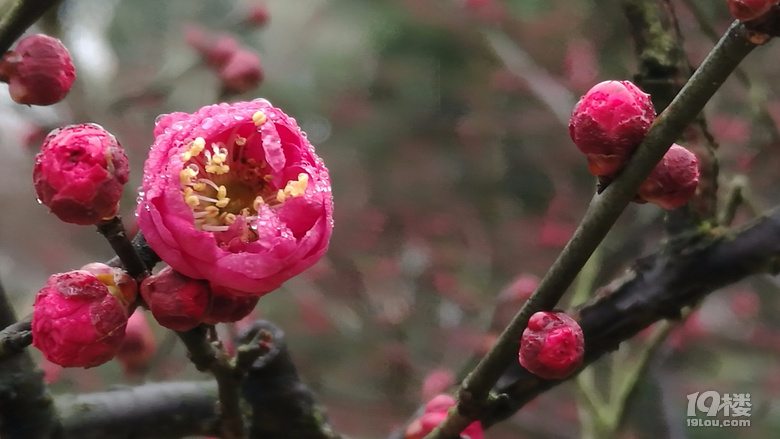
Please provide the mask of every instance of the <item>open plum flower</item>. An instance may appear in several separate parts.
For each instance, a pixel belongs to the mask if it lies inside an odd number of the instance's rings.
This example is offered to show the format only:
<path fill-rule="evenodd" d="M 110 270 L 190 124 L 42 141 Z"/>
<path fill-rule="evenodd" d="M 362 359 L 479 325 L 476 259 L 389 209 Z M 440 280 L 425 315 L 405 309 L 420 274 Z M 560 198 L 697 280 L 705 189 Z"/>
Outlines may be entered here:
<path fill-rule="evenodd" d="M 277 288 L 284 282 L 317 262 L 326 251 L 332 230 L 332 197 L 328 171 L 295 121 L 264 99 L 205 107 L 192 114 L 174 113 L 160 117 L 155 128 L 155 140 L 144 168 L 144 179 L 137 210 L 139 225 L 150 247 L 172 268 L 189 277 L 208 280 L 211 285 L 242 295 L 259 297 Z"/>

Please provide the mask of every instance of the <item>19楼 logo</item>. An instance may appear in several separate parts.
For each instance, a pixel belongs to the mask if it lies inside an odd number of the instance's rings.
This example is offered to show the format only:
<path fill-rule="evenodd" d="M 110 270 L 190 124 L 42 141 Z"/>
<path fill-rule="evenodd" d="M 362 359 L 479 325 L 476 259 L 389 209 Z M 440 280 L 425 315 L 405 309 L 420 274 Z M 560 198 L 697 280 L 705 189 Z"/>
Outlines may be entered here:
<path fill-rule="evenodd" d="M 752 406 L 749 393 L 720 394 L 715 391 L 707 391 L 703 392 L 698 392 L 687 395 L 688 402 L 687 409 L 687 425 L 691 427 L 707 426 L 716 427 L 739 427 L 750 426 L 750 420 L 745 418 L 749 418 Z M 713 418 L 720 413 L 725 417 L 738 418 L 736 419 L 706 419 Z M 695 418 L 703 414 L 708 418 Z"/>

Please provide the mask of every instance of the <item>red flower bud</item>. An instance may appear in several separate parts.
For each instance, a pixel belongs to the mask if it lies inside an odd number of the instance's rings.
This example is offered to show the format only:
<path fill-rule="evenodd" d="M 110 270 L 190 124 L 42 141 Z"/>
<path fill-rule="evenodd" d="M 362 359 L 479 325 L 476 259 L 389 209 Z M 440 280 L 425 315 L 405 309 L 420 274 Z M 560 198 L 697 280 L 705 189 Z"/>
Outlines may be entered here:
<path fill-rule="evenodd" d="M 768 12 L 771 7 L 777 4 L 778 0 L 728 0 L 728 6 L 730 11 L 735 18 L 741 21 L 749 21 L 757 18 Z"/>
<path fill-rule="evenodd" d="M 257 55 L 247 50 L 241 49 L 232 54 L 232 55 L 219 72 L 219 76 L 226 91 L 238 94 L 247 92 L 256 88 L 260 83 L 264 76 L 260 61 Z"/>
<path fill-rule="evenodd" d="M 538 312 L 531 316 L 527 327 L 523 332 L 519 354 L 519 361 L 522 366 L 532 373 L 542 378 L 549 379 L 561 379 L 570 375 L 582 364 L 584 353 L 584 339 L 582 331 L 577 322 L 564 313 Z"/>
<path fill-rule="evenodd" d="M 141 283 L 140 291 L 152 314 L 159 324 L 167 328 L 178 331 L 186 331 L 195 327 L 202 322 L 209 304 L 211 292 L 206 281 L 192 279 L 180 274 L 167 266 L 156 275 L 147 278 Z"/>
<path fill-rule="evenodd" d="M 96 124 L 82 124 L 69 126 L 53 130 L 46 138 L 40 152 L 35 158 L 33 173 L 33 179 L 37 195 L 40 201 L 62 220 L 69 223 L 85 225 L 95 224 L 116 215 L 124 184 L 128 181 L 129 169 L 127 156 L 115 137 Z"/>
<path fill-rule="evenodd" d="M 34 34 L 20 40 L 15 50 L 7 52 L 0 63 L 0 81 L 9 83 L 9 92 L 13 100 L 18 103 L 30 105 L 49 105 L 59 102 L 65 98 L 75 79 L 75 70 L 69 52 L 59 40 L 42 34 Z"/>
<path fill-rule="evenodd" d="M 674 144 L 667 152 L 662 159 L 656 166 L 648 178 L 639 189 L 635 202 L 642 203 L 648 202 L 669 210 L 683 206 L 692 198 L 696 191 L 699 176 L 698 163 L 694 154 L 681 146 Z"/>
<path fill-rule="evenodd" d="M 116 356 L 125 373 L 138 373 L 143 372 L 154 355 L 157 347 L 155 339 L 144 313 L 139 310 L 130 316 L 126 328 L 126 336 Z"/>
<path fill-rule="evenodd" d="M 219 323 L 228 323 L 238 321 L 250 314 L 258 303 L 259 297 L 246 296 L 243 292 L 237 294 L 226 288 L 212 286 L 211 302 L 203 321 L 204 323 L 212 325 Z"/>
<path fill-rule="evenodd" d="M 124 338 L 127 319 L 127 310 L 114 295 L 109 293 L 108 286 L 92 273 L 82 270 L 52 275 L 45 286 L 36 294 L 32 325 L 33 345 L 40 350 L 49 361 L 65 367 L 92 367 L 105 363 L 116 355 Z"/>
<path fill-rule="evenodd" d="M 585 94 L 575 106 L 570 119 L 569 128 L 570 135 L 576 146 L 587 156 L 590 173 L 599 176 L 610 176 L 621 170 L 633 152 L 641 143 L 655 117 L 655 111 L 650 97 L 629 81 L 605 81 L 594 86 Z"/>
<path fill-rule="evenodd" d="M 455 399 L 448 395 L 443 394 L 435 397 L 425 405 L 424 413 L 421 417 L 410 423 L 405 432 L 404 439 L 422 439 L 436 428 L 447 416 L 448 410 L 456 405 Z M 480 422 L 476 421 L 469 425 L 461 434 L 461 438 L 478 439 L 483 439 L 483 430 Z"/>
<path fill-rule="evenodd" d="M 268 22 L 269 18 L 269 12 L 267 4 L 263 2 L 251 4 L 246 17 L 246 22 L 250 25 L 258 27 L 262 27 Z"/>
<path fill-rule="evenodd" d="M 240 48 L 238 40 L 234 37 L 225 33 L 214 33 L 194 24 L 188 24 L 185 28 L 185 40 L 194 50 L 198 52 L 208 65 L 216 69 L 221 69 Z"/>

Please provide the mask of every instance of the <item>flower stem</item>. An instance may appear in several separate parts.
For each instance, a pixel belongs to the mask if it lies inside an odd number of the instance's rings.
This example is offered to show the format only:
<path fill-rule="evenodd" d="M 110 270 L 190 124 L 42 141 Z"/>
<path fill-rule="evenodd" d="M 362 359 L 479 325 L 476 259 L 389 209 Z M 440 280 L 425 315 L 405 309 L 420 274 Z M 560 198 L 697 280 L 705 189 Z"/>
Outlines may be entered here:
<path fill-rule="evenodd" d="M 457 410 L 451 410 L 446 420 L 428 435 L 427 439 L 455 439 L 470 423 L 479 418 L 486 405 L 490 390 L 517 354 L 521 335 L 531 315 L 537 311 L 550 310 L 555 306 L 583 266 L 614 224 L 622 212 L 635 195 L 639 187 L 672 144 L 680 135 L 687 123 L 694 119 L 743 58 L 756 46 L 747 39 L 744 26 L 735 21 L 669 106 L 654 122 L 644 140 L 619 177 L 601 194 L 595 195 L 588 210 L 571 239 L 562 251 L 533 294 L 502 333 L 491 349 L 464 381 L 459 390 Z"/>
<path fill-rule="evenodd" d="M 148 275 L 148 270 L 146 265 L 128 237 L 122 222 L 121 217 L 118 215 L 110 219 L 102 222 L 97 225 L 98 230 L 107 240 L 118 256 L 128 274 L 135 278 L 136 280 L 140 280 Z"/>
<path fill-rule="evenodd" d="M 18 0 L 12 5 L 10 9 L 0 20 L 0 56 L 8 51 L 13 44 L 27 29 L 47 12 L 51 8 L 59 4 L 61 0 Z"/>

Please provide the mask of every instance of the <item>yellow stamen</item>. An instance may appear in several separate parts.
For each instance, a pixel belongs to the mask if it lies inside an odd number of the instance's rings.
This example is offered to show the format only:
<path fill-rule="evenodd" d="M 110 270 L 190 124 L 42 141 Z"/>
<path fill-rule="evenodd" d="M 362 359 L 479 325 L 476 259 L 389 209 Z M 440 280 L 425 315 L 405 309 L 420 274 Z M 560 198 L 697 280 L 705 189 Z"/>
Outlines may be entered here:
<path fill-rule="evenodd" d="M 261 205 L 265 204 L 265 203 L 264 199 L 260 196 L 258 196 L 254 199 L 253 204 L 253 208 L 255 211 L 259 211 Z"/>
<path fill-rule="evenodd" d="M 244 208 L 240 211 L 240 215 L 246 217 L 250 216 L 250 213 L 249 208 Z"/>
<path fill-rule="evenodd" d="M 189 166 L 183 169 L 180 173 L 180 183 L 185 185 L 190 183 L 192 179 L 196 177 L 198 173 L 197 168 L 198 167 Z"/>
<path fill-rule="evenodd" d="M 286 196 L 291 197 L 297 197 L 303 195 L 308 185 L 308 174 L 300 173 L 297 181 L 289 181 L 285 187 L 284 192 Z"/>
<path fill-rule="evenodd" d="M 219 209 L 215 206 L 209 206 L 204 209 L 207 213 L 206 218 L 216 218 L 219 214 Z"/>
<path fill-rule="evenodd" d="M 192 185 L 192 188 L 196 191 L 201 192 L 205 190 L 207 185 L 204 183 L 196 183 Z"/>
<path fill-rule="evenodd" d="M 266 118 L 265 114 L 261 111 L 257 111 L 257 112 L 253 114 L 252 119 L 255 126 L 259 126 L 266 122 Z"/>
<path fill-rule="evenodd" d="M 244 146 L 246 143 L 247 139 L 243 137 L 239 136 L 236 136 L 235 141 L 234 141 L 237 146 Z"/>
<path fill-rule="evenodd" d="M 224 197 L 226 198 L 219 199 L 215 204 L 217 207 L 222 208 L 226 207 L 230 201 L 230 198 Z"/>
<path fill-rule="evenodd" d="M 274 176 L 270 174 L 266 175 L 262 178 L 267 182 L 271 182 L 274 178 Z"/>
<path fill-rule="evenodd" d="M 236 220 L 236 216 L 235 215 L 231 213 L 227 213 L 223 219 L 224 223 L 228 225 L 232 225 L 235 221 Z"/>
<path fill-rule="evenodd" d="M 284 203 L 286 199 L 286 196 L 284 190 L 279 190 L 277 193 L 277 201 L 281 202 L 279 203 Z"/>

